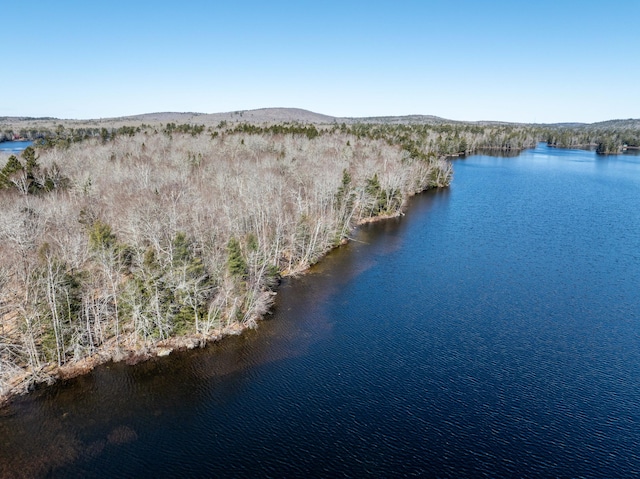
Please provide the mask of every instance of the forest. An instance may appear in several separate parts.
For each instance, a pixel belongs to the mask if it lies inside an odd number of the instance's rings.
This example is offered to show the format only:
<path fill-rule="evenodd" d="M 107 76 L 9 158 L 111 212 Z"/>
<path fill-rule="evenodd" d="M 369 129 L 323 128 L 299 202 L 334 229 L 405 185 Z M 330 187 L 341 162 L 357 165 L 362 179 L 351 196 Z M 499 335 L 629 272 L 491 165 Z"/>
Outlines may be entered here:
<path fill-rule="evenodd" d="M 401 214 L 409 196 L 431 188 L 447 187 L 453 173 L 447 157 L 468 154 L 485 148 L 518 151 L 545 139 L 556 146 L 603 140 L 602 132 L 587 136 L 573 130 L 502 124 L 342 124 L 320 125 L 292 123 L 256 124 L 221 122 L 215 126 L 170 123 L 116 127 L 74 128 L 63 125 L 17 132 L 5 128 L 5 138 L 33 138 L 37 142 L 19 154 L 0 158 L 0 398 L 27 391 L 35 385 L 79 374 L 110 360 L 135 362 L 153 355 L 166 355 L 176 348 L 192 348 L 254 326 L 270 309 L 281 277 L 303 272 L 333 248 L 347 241 L 353 228 L 364 222 Z M 615 133 L 617 140 L 637 146 L 638 128 Z"/>
<path fill-rule="evenodd" d="M 616 120 L 614 121 L 604 122 L 580 126 L 569 126 L 561 128 L 548 128 L 544 138 L 548 145 L 563 148 L 594 148 L 598 154 L 616 154 L 628 149 L 640 149 L 640 120 Z"/>

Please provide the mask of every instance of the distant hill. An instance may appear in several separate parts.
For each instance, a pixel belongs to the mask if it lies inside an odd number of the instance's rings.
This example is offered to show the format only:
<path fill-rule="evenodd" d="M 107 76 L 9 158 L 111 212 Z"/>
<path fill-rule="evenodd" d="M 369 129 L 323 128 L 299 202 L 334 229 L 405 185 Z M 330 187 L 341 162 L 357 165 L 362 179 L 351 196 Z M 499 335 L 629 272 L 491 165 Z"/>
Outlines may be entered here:
<path fill-rule="evenodd" d="M 543 124 L 539 126 L 555 127 L 559 128 L 576 129 L 584 128 L 589 129 L 598 129 L 602 130 L 613 129 L 619 130 L 626 129 L 640 129 L 640 119 L 616 119 L 599 122 L 591 123 L 579 123 L 575 122 L 571 123 L 569 122 L 565 123 Z"/>
<path fill-rule="evenodd" d="M 612 120 L 594 123 L 587 125 L 591 128 L 616 129 L 640 129 L 640 119 L 619 119 L 615 120 Z"/>
<path fill-rule="evenodd" d="M 288 122 L 322 124 L 344 123 L 349 124 L 359 123 L 380 124 L 433 124 L 450 123 L 454 121 L 431 115 L 380 116 L 374 117 L 335 117 L 297 108 L 263 108 L 251 110 L 242 110 L 230 112 L 208 114 L 198 113 L 155 113 L 116 118 L 120 121 L 128 119 L 149 122 L 189 122 L 214 123 L 222 121 L 239 122 L 274 123 Z"/>
<path fill-rule="evenodd" d="M 195 121 L 197 117 L 207 116 L 203 113 L 187 112 L 182 113 L 178 112 L 157 112 L 155 113 L 150 113 L 127 116 L 111 118 L 103 118 L 99 121 L 139 121 L 149 123 L 163 123 L 172 122 L 187 123 Z"/>
<path fill-rule="evenodd" d="M 256 123 L 286 123 L 333 124 L 347 123 L 387 124 L 475 124 L 483 126 L 496 125 L 526 125 L 522 123 L 491 121 L 479 121 L 473 122 L 452 120 L 431 115 L 378 116 L 370 117 L 336 117 L 322 114 L 299 108 L 263 108 L 257 109 L 217 113 L 181 112 L 159 112 L 119 117 L 84 120 L 60 119 L 49 117 L 34 118 L 30 117 L 0 117 L 0 124 L 24 127 L 51 127 L 57 123 L 63 123 L 73 127 L 92 126 L 107 126 L 116 127 L 134 124 L 178 123 L 204 124 L 208 126 L 217 125 L 220 121 Z M 531 126 L 559 128 L 597 128 L 601 129 L 640 128 L 640 119 L 620 119 L 589 124 L 574 122 L 547 124 L 536 124 Z"/>
<path fill-rule="evenodd" d="M 115 127 L 134 124 L 178 123 L 195 123 L 209 125 L 216 125 L 222 121 L 232 122 L 263 123 L 286 123 L 330 124 L 343 123 L 349 124 L 362 123 L 405 124 L 433 124 L 450 123 L 454 121 L 430 115 L 387 116 L 358 118 L 354 117 L 335 117 L 297 108 L 263 108 L 257 109 L 207 114 L 195 112 L 158 112 L 110 118 L 80 120 L 48 118 L 14 117 L 0 117 L 0 123 L 9 124 L 22 124 L 31 126 L 50 127 L 56 123 L 63 123 L 74 127 L 89 126 L 111 126 Z"/>
<path fill-rule="evenodd" d="M 352 123 L 383 124 L 432 124 L 453 123 L 457 122 L 432 115 L 405 115 L 403 116 L 388 116 L 366 117 L 352 117 L 338 118 L 335 120 L 339 122 Z"/>
<path fill-rule="evenodd" d="M 153 113 L 117 118 L 118 121 L 127 120 L 134 120 L 152 123 L 153 122 L 165 122 L 186 123 L 195 122 L 207 124 L 216 123 L 223 121 L 240 122 L 273 123 L 290 122 L 324 124 L 333 123 L 337 121 L 336 117 L 320 114 L 303 109 L 293 108 L 262 108 L 264 109 L 245 110 L 241 110 L 230 112 L 208 114 L 202 113 Z"/>
<path fill-rule="evenodd" d="M 540 126 L 545 126 L 561 128 L 579 128 L 584 127 L 590 124 L 585 123 L 573 122 L 572 122 L 563 122 L 565 123 L 544 124 L 540 124 Z"/>
<path fill-rule="evenodd" d="M 0 118 L 0 122 L 7 123 L 26 121 L 45 121 L 58 120 L 54 117 L 20 117 L 4 116 Z"/>

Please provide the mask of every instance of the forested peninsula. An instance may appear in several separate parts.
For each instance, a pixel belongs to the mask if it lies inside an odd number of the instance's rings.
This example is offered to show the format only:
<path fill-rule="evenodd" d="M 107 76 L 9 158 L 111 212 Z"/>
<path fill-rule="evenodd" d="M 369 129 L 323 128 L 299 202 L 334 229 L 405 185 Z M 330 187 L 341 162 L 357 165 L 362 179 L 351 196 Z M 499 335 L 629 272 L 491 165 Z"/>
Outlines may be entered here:
<path fill-rule="evenodd" d="M 401 214 L 409 196 L 431 188 L 447 187 L 453 173 L 446 156 L 462 155 L 488 148 L 516 152 L 542 141 L 561 146 L 605 141 L 601 135 L 571 128 L 449 122 L 440 119 L 399 121 L 377 120 L 318 123 L 306 121 L 245 121 L 240 114 L 215 122 L 192 113 L 184 123 L 134 118 L 91 124 L 54 120 L 0 119 L 2 139 L 33 139 L 36 143 L 19 154 L 0 157 L 0 399 L 27 391 L 36 384 L 77 375 L 110 360 L 135 362 L 154 355 L 166 355 L 176 348 L 192 348 L 251 327 L 268 312 L 281 277 L 303 272 L 331 249 L 348 240 L 350 231 L 360 223 Z M 640 130 L 636 123 L 625 130 L 615 130 L 616 142 L 639 146 Z"/>

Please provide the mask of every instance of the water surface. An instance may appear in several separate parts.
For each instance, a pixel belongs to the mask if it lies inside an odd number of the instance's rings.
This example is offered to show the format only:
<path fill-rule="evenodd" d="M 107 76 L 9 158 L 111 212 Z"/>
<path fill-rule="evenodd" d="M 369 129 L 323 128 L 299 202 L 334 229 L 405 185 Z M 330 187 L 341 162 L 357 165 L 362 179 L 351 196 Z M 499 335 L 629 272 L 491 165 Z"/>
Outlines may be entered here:
<path fill-rule="evenodd" d="M 414 197 L 405 217 L 361 228 L 355 241 L 331 254 L 307 276 L 282 284 L 275 311 L 258 329 L 201 350 L 177 354 L 133 367 L 111 363 L 84 377 L 49 388 L 17 401 L 0 412 L 0 476 L 7 477 L 470 477 L 638 477 L 640 466 L 640 158 L 632 156 L 598 157 L 591 152 L 540 147 L 513 158 L 476 156 L 454 161 L 455 177 L 451 188 Z"/>
<path fill-rule="evenodd" d="M 21 152 L 28 147 L 33 145 L 33 141 L 6 141 L 4 142 L 0 142 L 0 153 L 11 153 L 15 154 Z"/>

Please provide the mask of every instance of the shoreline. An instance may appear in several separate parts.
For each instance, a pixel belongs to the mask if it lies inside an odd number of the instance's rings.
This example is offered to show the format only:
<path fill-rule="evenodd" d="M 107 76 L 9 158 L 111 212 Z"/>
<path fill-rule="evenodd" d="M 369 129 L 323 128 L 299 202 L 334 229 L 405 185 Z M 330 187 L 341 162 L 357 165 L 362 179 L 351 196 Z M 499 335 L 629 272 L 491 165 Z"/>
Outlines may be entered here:
<path fill-rule="evenodd" d="M 171 337 L 154 343 L 133 343 L 129 346 L 118 343 L 115 337 L 111 338 L 92 355 L 61 365 L 50 363 L 44 364 L 37 370 L 23 370 L 7 381 L 8 385 L 7 391 L 0 395 L 0 408 L 7 406 L 15 398 L 26 395 L 38 388 L 50 386 L 60 381 L 64 381 L 88 374 L 97 367 L 112 362 L 124 362 L 131 366 L 155 358 L 165 357 L 175 352 L 202 348 L 230 336 L 240 335 L 247 329 L 253 328 L 272 310 L 274 298 L 277 294 L 278 286 L 272 291 L 264 291 L 260 294 L 267 307 L 266 311 L 251 318 L 246 323 L 234 322 L 223 327 L 214 329 L 205 334 L 193 333 Z M 327 254 L 352 240 L 351 233 L 364 225 L 388 220 L 404 216 L 407 206 L 407 200 L 413 196 L 435 189 L 449 188 L 451 179 L 442 186 L 433 186 L 410 194 L 395 213 L 359 219 L 344 238 L 340 242 L 323 253 L 315 264 L 319 263 Z M 306 274 L 313 265 L 308 263 L 303 269 L 287 270 L 281 271 L 281 277 L 288 278 Z M 499 148 L 480 148 L 471 152 L 445 156 L 446 161 L 480 153 L 484 150 L 503 150 Z M 518 153 L 528 148 L 519 148 Z"/>
<path fill-rule="evenodd" d="M 37 388 L 51 385 L 61 380 L 66 380 L 88 374 L 96 367 L 111 362 L 123 362 L 132 365 L 157 357 L 169 356 L 172 352 L 189 350 L 222 340 L 228 336 L 239 335 L 246 329 L 252 328 L 272 310 L 275 296 L 278 289 L 277 284 L 274 289 L 262 291 L 259 297 L 263 307 L 255 312 L 252 316 L 240 321 L 228 323 L 224 326 L 205 332 L 183 334 L 157 341 L 133 337 L 110 337 L 93 354 L 60 365 L 51 362 L 18 370 L 5 381 L 4 391 L 0 395 L 0 407 L 4 407 L 17 397 L 25 395 Z M 300 265 L 292 270 L 280 270 L 280 277 L 293 277 L 307 273 L 313 264 L 317 264 L 330 252 L 349 242 L 354 231 L 366 224 L 379 222 L 403 216 L 407 208 L 409 197 L 431 190 L 449 187 L 453 176 L 449 176 L 444 182 L 436 181 L 418 190 L 409 190 L 401 204 L 391 213 L 355 219 L 352 227 L 338 243 L 331 245 L 311 264 Z M 440 159 L 448 162 L 452 159 L 459 158 L 462 151 L 457 154 L 441 156 Z M 465 152 L 464 156 L 476 154 L 485 148 L 480 148 L 473 151 Z M 518 148 L 519 152 L 527 148 Z"/>
<path fill-rule="evenodd" d="M 0 408 L 7 407 L 16 397 L 25 396 L 39 388 L 52 386 L 60 381 L 65 381 L 88 374 L 97 367 L 112 362 L 116 363 L 123 362 L 131 366 L 156 358 L 168 357 L 173 353 L 206 347 L 227 337 L 243 334 L 245 330 L 255 328 L 257 323 L 272 310 L 274 298 L 277 294 L 277 288 L 273 291 L 265 291 L 261 294 L 268 302 L 268 310 L 248 323 L 235 322 L 206 334 L 190 334 L 177 336 L 146 345 L 141 345 L 129 349 L 116 344 L 116 338 L 112 338 L 98 351 L 90 356 L 60 366 L 50 363 L 45 364 L 37 371 L 27 371 L 17 375 L 9 381 L 9 389 L 0 396 Z M 403 216 L 406 206 L 406 202 L 393 214 L 360 219 L 349 233 L 353 232 L 364 225 L 385 221 Z M 350 235 L 341 240 L 339 244 L 327 250 L 315 264 L 318 263 L 332 251 L 349 243 L 352 239 Z M 313 265 L 307 265 L 304 269 L 287 272 L 281 277 L 291 278 L 306 274 Z M 434 189 L 446 188 L 450 185 L 428 188 L 409 197 Z"/>

